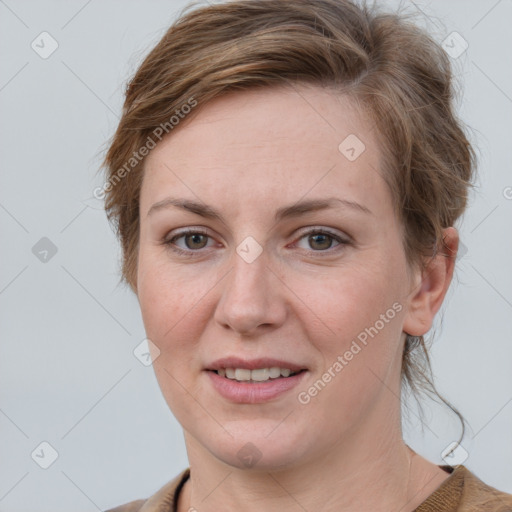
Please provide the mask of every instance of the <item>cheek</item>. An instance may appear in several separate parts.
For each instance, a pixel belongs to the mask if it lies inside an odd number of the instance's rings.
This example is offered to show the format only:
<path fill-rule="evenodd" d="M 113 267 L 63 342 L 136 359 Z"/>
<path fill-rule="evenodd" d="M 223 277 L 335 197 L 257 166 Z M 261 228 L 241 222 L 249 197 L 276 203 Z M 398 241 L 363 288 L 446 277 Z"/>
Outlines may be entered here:
<path fill-rule="evenodd" d="M 340 272 L 336 278 L 325 281 L 322 286 L 310 283 L 309 309 L 303 317 L 308 330 L 307 336 L 321 355 L 322 367 L 318 369 L 325 377 L 331 392 L 323 393 L 321 400 L 327 400 L 331 405 L 342 402 L 348 411 L 357 411 L 363 397 L 369 400 L 382 386 L 382 381 L 387 381 L 390 368 L 397 363 L 399 345 L 405 308 L 400 301 L 401 290 L 389 279 L 394 273 L 393 264 L 375 265 L 366 264 L 358 267 L 351 267 L 350 272 Z"/>
<path fill-rule="evenodd" d="M 308 336 L 321 355 L 322 365 L 308 383 L 300 391 L 305 414 L 315 416 L 317 425 L 333 424 L 347 427 L 359 421 L 362 415 L 373 409 L 383 390 L 395 388 L 395 375 L 400 369 L 401 358 L 399 352 L 403 307 L 398 301 L 394 301 L 393 294 L 386 294 L 385 289 L 375 280 L 369 279 L 366 287 L 349 288 L 349 282 L 337 283 L 346 285 L 345 292 L 329 290 L 323 295 L 331 299 L 317 304 L 317 309 L 334 334 L 325 328 L 321 331 L 309 330 Z M 389 392 L 389 398 L 393 400 L 394 394 Z"/>
<path fill-rule="evenodd" d="M 159 256 L 156 251 L 142 249 L 139 255 L 138 282 L 138 295 L 143 317 L 161 321 L 164 327 L 168 327 L 176 317 L 181 317 L 185 315 L 190 302 L 194 300 L 194 293 L 199 291 L 197 287 L 192 286 L 190 282 L 183 278 L 182 271 L 176 272 L 163 257 Z"/>
<path fill-rule="evenodd" d="M 162 351 L 156 362 L 155 370 L 159 364 L 174 368 L 178 363 L 188 363 L 196 349 L 208 318 L 212 313 L 209 303 L 209 294 L 215 286 L 216 277 L 207 272 L 198 270 L 194 265 L 174 267 L 161 255 L 142 251 L 139 257 L 138 286 L 138 297 L 147 337 Z"/>
<path fill-rule="evenodd" d="M 316 316 L 322 330 L 327 335 L 339 337 L 344 340 L 355 336 L 366 327 L 371 325 L 395 303 L 401 299 L 401 292 L 399 287 L 395 285 L 394 270 L 391 265 L 373 264 L 367 261 L 360 264 L 341 269 L 336 273 L 331 272 L 324 278 L 296 279 L 294 283 L 294 291 L 303 301 L 309 312 L 308 316 Z"/>

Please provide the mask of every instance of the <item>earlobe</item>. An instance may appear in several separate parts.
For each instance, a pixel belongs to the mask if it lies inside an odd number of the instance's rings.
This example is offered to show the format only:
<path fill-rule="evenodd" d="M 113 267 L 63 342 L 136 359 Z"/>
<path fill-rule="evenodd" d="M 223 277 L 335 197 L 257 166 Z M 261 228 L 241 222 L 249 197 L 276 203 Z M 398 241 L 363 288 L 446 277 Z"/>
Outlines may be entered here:
<path fill-rule="evenodd" d="M 428 264 L 421 274 L 420 282 L 414 288 L 409 296 L 408 311 L 404 320 L 403 331 L 414 336 L 422 336 L 431 328 L 435 315 L 440 308 L 450 285 L 453 274 L 459 239 L 457 230 L 453 227 L 443 229 L 443 243 L 440 249 Z"/>

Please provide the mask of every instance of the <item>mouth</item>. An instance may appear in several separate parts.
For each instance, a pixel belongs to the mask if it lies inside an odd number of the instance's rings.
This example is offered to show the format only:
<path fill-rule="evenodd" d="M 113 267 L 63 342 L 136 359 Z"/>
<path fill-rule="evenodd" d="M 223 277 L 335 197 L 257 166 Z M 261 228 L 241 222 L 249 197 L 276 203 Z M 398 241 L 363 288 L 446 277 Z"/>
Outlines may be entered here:
<path fill-rule="evenodd" d="M 304 366 L 283 360 L 264 358 L 249 360 L 242 359 L 238 357 L 227 357 L 216 361 L 205 368 L 205 373 L 210 376 L 210 382 L 214 389 L 223 397 L 231 402 L 241 404 L 255 404 L 275 400 L 289 392 L 299 384 L 306 376 L 308 369 Z"/>
<path fill-rule="evenodd" d="M 284 379 L 292 377 L 306 371 L 305 369 L 293 371 L 289 368 L 274 366 L 273 367 L 250 369 L 246 368 L 220 368 L 217 370 L 209 370 L 222 377 L 239 382 L 255 384 L 270 381 L 274 381 L 280 379 Z"/>

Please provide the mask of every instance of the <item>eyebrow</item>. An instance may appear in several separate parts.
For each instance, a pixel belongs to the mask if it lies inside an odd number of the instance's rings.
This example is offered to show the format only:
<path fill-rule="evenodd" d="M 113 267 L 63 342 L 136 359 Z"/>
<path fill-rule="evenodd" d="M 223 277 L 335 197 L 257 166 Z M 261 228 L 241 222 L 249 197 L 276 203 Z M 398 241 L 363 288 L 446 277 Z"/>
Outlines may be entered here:
<path fill-rule="evenodd" d="M 354 210 L 361 213 L 373 215 L 370 209 L 359 203 L 345 199 L 334 197 L 329 198 L 306 200 L 278 209 L 274 217 L 275 222 L 290 218 L 298 217 L 311 212 L 323 210 L 340 206 Z M 219 221 L 225 223 L 223 216 L 211 206 L 188 199 L 169 197 L 152 205 L 148 212 L 148 216 L 156 211 L 173 207 L 177 207 L 206 218 Z"/>

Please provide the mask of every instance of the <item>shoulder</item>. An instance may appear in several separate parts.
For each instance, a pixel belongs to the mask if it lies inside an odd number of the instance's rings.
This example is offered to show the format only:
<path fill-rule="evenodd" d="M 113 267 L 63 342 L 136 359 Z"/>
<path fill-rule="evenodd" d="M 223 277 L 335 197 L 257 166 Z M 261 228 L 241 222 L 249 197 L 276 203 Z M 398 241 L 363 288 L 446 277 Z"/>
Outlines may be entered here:
<path fill-rule="evenodd" d="M 458 465 L 452 470 L 452 474 L 441 485 L 433 494 L 414 511 L 416 512 L 512 512 L 512 495 L 498 490 L 488 485 L 481 480 L 463 465 Z M 443 468 L 449 468 L 449 466 L 440 466 Z"/>
<path fill-rule="evenodd" d="M 161 505 L 165 506 L 167 510 L 173 510 L 178 495 L 181 488 L 189 477 L 190 471 L 188 468 L 182 472 L 162 487 L 150 497 L 146 499 L 140 499 L 106 510 L 105 512 L 154 512 L 161 510 Z"/>
<path fill-rule="evenodd" d="M 139 512 L 142 507 L 146 502 L 148 500 L 141 499 L 140 500 L 136 500 L 116 507 L 111 509 L 109 509 L 104 512 Z"/>
<path fill-rule="evenodd" d="M 461 511 L 468 512 L 486 511 L 491 512 L 512 512 L 512 495 L 498 490 L 486 484 L 470 471 L 464 467 L 464 486 L 461 503 Z"/>

